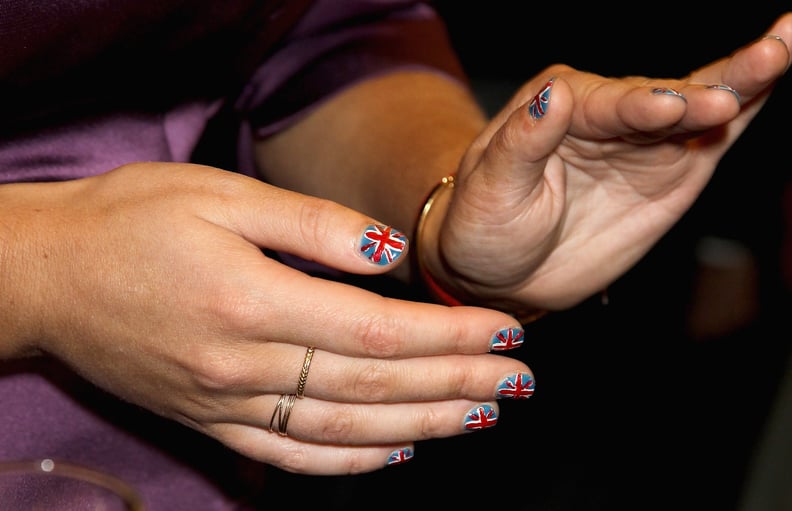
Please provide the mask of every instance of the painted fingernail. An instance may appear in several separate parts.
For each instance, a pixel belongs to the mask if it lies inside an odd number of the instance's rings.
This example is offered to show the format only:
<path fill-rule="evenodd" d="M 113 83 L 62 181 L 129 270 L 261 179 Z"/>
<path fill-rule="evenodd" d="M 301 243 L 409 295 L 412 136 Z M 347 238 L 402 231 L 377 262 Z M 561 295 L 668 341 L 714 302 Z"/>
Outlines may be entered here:
<path fill-rule="evenodd" d="M 521 328 L 513 327 L 500 330 L 491 338 L 490 351 L 501 351 L 508 350 L 520 347 L 523 343 L 524 339 L 524 330 Z"/>
<path fill-rule="evenodd" d="M 781 36 L 773 34 L 767 34 L 761 38 L 762 40 L 767 39 L 772 39 L 784 42 L 783 38 Z"/>
<path fill-rule="evenodd" d="M 410 460 L 414 457 L 414 452 L 410 447 L 405 447 L 392 452 L 389 457 L 387 462 L 387 466 L 400 464 Z"/>
<path fill-rule="evenodd" d="M 672 88 L 663 87 L 652 88 L 651 93 L 655 95 L 668 95 L 675 96 L 687 101 L 684 95 Z"/>
<path fill-rule="evenodd" d="M 725 91 L 730 92 L 735 96 L 739 104 L 741 104 L 741 98 L 739 94 L 736 90 L 729 86 L 724 84 L 714 84 L 706 86 L 706 89 L 715 90 L 721 90 Z"/>
<path fill-rule="evenodd" d="M 554 83 L 555 78 L 550 78 L 542 89 L 530 102 L 528 106 L 529 115 L 535 120 L 540 119 L 546 115 L 549 104 L 551 90 Z"/>
<path fill-rule="evenodd" d="M 517 399 L 526 399 L 530 397 L 534 394 L 535 386 L 535 381 L 531 375 L 527 373 L 517 373 L 506 378 L 498 384 L 496 392 L 498 398 Z"/>
<path fill-rule="evenodd" d="M 391 264 L 401 257 L 407 246 L 407 238 L 402 232 L 384 225 L 375 224 L 367 227 L 361 239 L 360 246 L 360 252 L 368 259 L 374 263 L 381 266 Z"/>
<path fill-rule="evenodd" d="M 497 413 L 494 407 L 488 404 L 480 404 L 469 411 L 466 415 L 464 423 L 464 430 L 471 431 L 486 429 L 495 426 L 497 423 L 498 418 Z"/>

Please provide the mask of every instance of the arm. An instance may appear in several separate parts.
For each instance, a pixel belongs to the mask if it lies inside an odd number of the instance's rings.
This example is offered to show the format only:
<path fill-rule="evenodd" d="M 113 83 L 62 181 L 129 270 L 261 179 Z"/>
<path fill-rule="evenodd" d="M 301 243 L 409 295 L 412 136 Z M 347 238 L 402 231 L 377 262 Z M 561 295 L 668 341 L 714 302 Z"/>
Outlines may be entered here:
<path fill-rule="evenodd" d="M 441 178 L 455 172 L 465 152 L 487 123 L 485 117 L 468 88 L 456 81 L 432 72 L 398 72 L 367 80 L 347 90 L 323 105 L 307 118 L 283 132 L 258 142 L 255 155 L 265 180 L 279 186 L 330 199 L 368 213 L 411 234 L 423 202 L 430 191 Z M 397 271 L 402 278 L 408 278 L 409 265 L 402 265 Z M 297 147 L 311 149 L 295 151 Z"/>

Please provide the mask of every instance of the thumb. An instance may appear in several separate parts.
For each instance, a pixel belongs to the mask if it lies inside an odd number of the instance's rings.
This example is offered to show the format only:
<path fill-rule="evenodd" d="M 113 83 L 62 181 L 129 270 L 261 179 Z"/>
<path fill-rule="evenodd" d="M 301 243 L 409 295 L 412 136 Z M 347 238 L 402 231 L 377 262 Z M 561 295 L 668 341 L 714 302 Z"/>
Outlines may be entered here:
<path fill-rule="evenodd" d="M 518 91 L 510 103 L 496 118 L 490 128 L 493 132 L 483 135 L 489 138 L 476 169 L 484 181 L 491 183 L 508 183 L 510 189 L 529 187 L 533 188 L 542 177 L 548 165 L 548 161 L 567 133 L 572 119 L 573 95 L 568 83 L 560 78 L 552 77 L 543 81 L 533 80 Z"/>
<path fill-rule="evenodd" d="M 546 227 L 554 224 L 563 212 L 565 196 L 565 168 L 562 160 L 555 152 L 567 133 L 572 118 L 573 96 L 569 84 L 562 79 L 550 78 L 543 81 L 534 80 L 518 91 L 507 107 L 497 115 L 474 146 L 480 148 L 479 154 L 467 159 L 459 173 L 456 192 L 460 198 L 452 203 L 450 214 L 456 217 L 460 227 L 467 229 L 478 227 L 488 233 L 491 227 L 505 227 L 524 220 L 527 214 Z"/>

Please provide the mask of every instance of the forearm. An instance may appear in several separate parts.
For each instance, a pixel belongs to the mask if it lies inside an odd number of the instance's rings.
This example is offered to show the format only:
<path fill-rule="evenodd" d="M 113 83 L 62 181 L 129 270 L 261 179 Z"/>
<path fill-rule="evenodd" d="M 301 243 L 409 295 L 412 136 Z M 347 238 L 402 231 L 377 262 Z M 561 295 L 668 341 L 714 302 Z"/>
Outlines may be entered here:
<path fill-rule="evenodd" d="M 471 93 L 460 84 L 442 76 L 426 72 L 399 72 L 363 82 L 328 101 L 307 117 L 287 130 L 256 145 L 257 161 L 267 181 L 279 186 L 330 199 L 349 206 L 412 235 L 420 209 L 430 190 L 445 176 L 455 172 L 465 151 L 484 126 L 486 119 Z M 401 265 L 399 276 L 407 277 L 408 265 Z"/>

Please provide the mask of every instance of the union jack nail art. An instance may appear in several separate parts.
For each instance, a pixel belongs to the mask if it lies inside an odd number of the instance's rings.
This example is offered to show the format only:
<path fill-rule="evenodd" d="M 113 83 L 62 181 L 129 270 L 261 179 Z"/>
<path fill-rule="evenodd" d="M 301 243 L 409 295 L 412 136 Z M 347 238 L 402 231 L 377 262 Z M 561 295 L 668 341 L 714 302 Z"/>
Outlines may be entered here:
<path fill-rule="evenodd" d="M 412 459 L 414 455 L 414 451 L 410 448 L 406 447 L 406 448 L 399 449 L 391 453 L 387 461 L 387 465 L 394 465 L 403 463 Z"/>
<path fill-rule="evenodd" d="M 534 394 L 535 386 L 535 381 L 528 373 L 519 373 L 510 376 L 501 381 L 497 388 L 497 398 L 520 399 L 526 399 L 530 397 Z"/>
<path fill-rule="evenodd" d="M 549 105 L 550 95 L 551 89 L 554 83 L 555 78 L 551 78 L 546 83 L 542 90 L 532 99 L 528 106 L 528 110 L 530 115 L 535 121 L 545 116 Z"/>
<path fill-rule="evenodd" d="M 403 233 L 390 227 L 382 225 L 370 225 L 364 232 L 360 244 L 360 252 L 367 258 L 374 263 L 380 265 L 385 265 L 390 264 L 397 260 L 403 253 L 407 246 L 407 239 Z"/>
<path fill-rule="evenodd" d="M 492 405 L 484 404 L 480 404 L 468 412 L 465 418 L 464 425 L 464 429 L 470 431 L 480 430 L 496 426 L 498 418 L 497 413 Z"/>
<path fill-rule="evenodd" d="M 490 351 L 500 351 L 512 349 L 520 347 L 524 341 L 524 330 L 521 328 L 505 328 L 497 332 L 491 340 Z"/>

